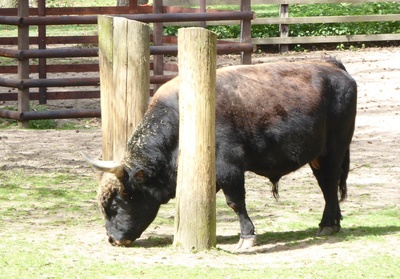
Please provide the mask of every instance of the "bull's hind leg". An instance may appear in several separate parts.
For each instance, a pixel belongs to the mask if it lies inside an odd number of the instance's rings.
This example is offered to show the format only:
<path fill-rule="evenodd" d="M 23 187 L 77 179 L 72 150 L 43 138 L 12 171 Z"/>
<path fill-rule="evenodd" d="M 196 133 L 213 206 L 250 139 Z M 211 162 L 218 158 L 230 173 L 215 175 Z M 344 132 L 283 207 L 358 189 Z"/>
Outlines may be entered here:
<path fill-rule="evenodd" d="M 322 156 L 310 163 L 310 165 L 321 189 L 325 200 L 325 206 L 322 219 L 319 225 L 318 235 L 330 235 L 336 232 L 339 232 L 341 227 L 340 222 L 342 218 L 341 212 L 339 204 L 338 193 L 339 184 L 342 173 L 342 164 L 344 156 L 338 156 L 338 153 L 329 153 L 335 155 L 328 155 Z"/>
<path fill-rule="evenodd" d="M 256 238 L 254 226 L 247 212 L 245 201 L 244 176 L 231 184 L 227 187 L 222 187 L 224 194 L 226 199 L 227 205 L 233 209 L 237 215 L 239 219 L 241 232 L 240 239 L 237 246 L 237 249 L 247 249 L 255 245 Z"/>

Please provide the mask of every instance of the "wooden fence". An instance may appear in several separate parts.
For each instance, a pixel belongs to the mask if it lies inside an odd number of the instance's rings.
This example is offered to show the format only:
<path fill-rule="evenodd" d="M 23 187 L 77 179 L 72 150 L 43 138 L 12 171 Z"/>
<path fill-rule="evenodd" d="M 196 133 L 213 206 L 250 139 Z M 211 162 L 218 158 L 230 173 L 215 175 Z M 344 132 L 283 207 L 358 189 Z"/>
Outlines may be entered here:
<path fill-rule="evenodd" d="M 38 8 L 29 8 L 27 0 L 18 0 L 18 9 L 1 9 L 0 24 L 18 26 L 18 37 L 11 38 L 7 37 L 0 38 L 0 45 L 6 46 L 0 49 L 0 56 L 18 59 L 18 66 L 0 66 L 0 73 L 18 73 L 18 78 L 0 77 L 0 86 L 9 88 L 18 89 L 18 93 L 12 92 L 0 93 L 0 101 L 18 101 L 18 111 L 0 109 L 0 117 L 13 118 L 21 121 L 21 126 L 27 126 L 27 120 L 42 119 L 96 117 L 100 116 L 100 109 L 84 110 L 70 110 L 37 112 L 29 110 L 30 100 L 39 100 L 39 103 L 45 104 L 47 100 L 56 99 L 70 99 L 99 98 L 100 94 L 98 88 L 94 90 L 60 91 L 48 91 L 47 88 L 74 87 L 99 87 L 99 77 L 89 78 L 82 77 L 51 79 L 47 77 L 47 73 L 74 72 L 99 72 L 98 63 L 85 64 L 81 62 L 77 65 L 72 64 L 60 64 L 48 65 L 47 59 L 54 58 L 91 57 L 98 57 L 98 47 L 81 47 L 86 44 L 97 44 L 97 35 L 87 36 L 61 36 L 47 37 L 46 32 L 46 26 L 51 25 L 90 24 L 97 24 L 97 15 L 102 14 L 118 15 L 124 17 L 147 23 L 153 23 L 152 45 L 149 52 L 153 55 L 151 83 L 156 86 L 167 81 L 177 75 L 164 75 L 164 70 L 177 72 L 177 65 L 164 65 L 164 55 L 177 55 L 176 38 L 167 37 L 163 36 L 163 22 L 176 22 L 197 21 L 205 23 L 210 20 L 240 20 L 242 24 L 242 39 L 239 43 L 235 42 L 219 42 L 217 48 L 218 54 L 231 53 L 242 53 L 242 63 L 251 63 L 251 54 L 254 50 L 251 40 L 251 21 L 255 15 L 250 10 L 250 0 L 241 0 L 242 8 L 238 11 L 215 11 L 211 13 L 206 13 L 200 9 L 163 6 L 162 0 L 153 0 L 153 6 L 137 6 L 137 0 L 130 0 L 130 5 L 126 7 L 110 7 L 46 8 L 46 0 L 39 0 Z M 31 25 L 38 25 L 38 37 L 29 37 L 29 29 Z M 52 44 L 59 45 L 68 45 L 75 44 L 75 46 L 66 48 L 54 47 L 47 47 Z M 39 79 L 30 79 L 30 73 L 38 73 Z M 38 65 L 29 65 L 33 59 L 38 59 Z M 38 92 L 30 92 L 30 88 L 38 88 Z M 38 48 L 30 49 L 32 44 L 37 44 Z"/>
<path fill-rule="evenodd" d="M 385 0 L 252 0 L 250 4 L 255 5 L 273 4 L 280 5 L 280 11 L 279 16 L 275 17 L 256 18 L 252 21 L 252 25 L 280 25 L 280 37 L 256 38 L 252 38 L 251 42 L 256 45 L 287 45 L 308 44 L 331 43 L 371 42 L 378 41 L 395 41 L 400 40 L 400 34 L 375 34 L 353 35 L 327 36 L 318 36 L 288 37 L 290 25 L 297 24 L 339 23 L 364 22 L 385 22 L 400 21 L 400 14 L 364 15 L 360 15 L 350 16 L 346 15 L 340 16 L 325 16 L 303 17 L 290 17 L 290 5 L 304 4 L 302 5 L 317 4 L 361 3 L 372 2 L 400 2 L 400 0 L 389 1 Z M 191 6 L 195 5 L 196 0 L 164 0 L 165 5 L 170 5 Z M 208 0 L 208 4 L 223 5 L 237 5 L 239 0 Z M 207 22 L 207 25 L 228 25 L 239 24 L 239 21 L 213 21 Z M 194 22 L 188 22 L 187 25 L 194 25 Z M 165 25 L 177 25 L 174 23 L 168 23 Z"/>
<path fill-rule="evenodd" d="M 350 3 L 373 2 L 388 2 L 383 0 L 238 0 L 153 0 L 153 6 L 138 6 L 136 0 L 131 0 L 128 7 L 83 7 L 47 8 L 44 0 L 39 0 L 39 8 L 28 8 L 25 0 L 19 0 L 20 9 L 0 9 L 0 25 L 18 25 L 18 37 L 0 37 L 0 56 L 17 59 L 18 66 L 0 65 L 0 74 L 18 74 L 18 78 L 0 77 L 0 102 L 13 101 L 18 100 L 18 111 L 0 110 L 0 116 L 22 120 L 52 118 L 100 117 L 100 109 L 88 110 L 72 110 L 44 112 L 29 112 L 29 100 L 38 100 L 42 104 L 49 100 L 99 98 L 99 77 L 86 78 L 80 77 L 65 79 L 48 78 L 48 74 L 72 72 L 82 73 L 89 72 L 98 73 L 98 48 L 92 46 L 97 44 L 97 34 L 91 34 L 84 36 L 55 36 L 51 37 L 46 35 L 46 26 L 53 25 L 80 24 L 97 24 L 97 14 L 122 14 L 128 18 L 153 23 L 153 45 L 150 50 L 153 57 L 151 82 L 155 88 L 173 77 L 164 75 L 164 71 L 177 72 L 176 64 L 164 64 L 164 55 L 177 55 L 176 38 L 163 36 L 163 27 L 169 25 L 194 26 L 241 24 L 241 38 L 226 40 L 231 44 L 221 43 L 217 45 L 218 53 L 242 53 L 242 63 L 250 63 L 253 45 L 281 45 L 281 49 L 285 50 L 289 44 L 303 44 L 334 43 L 400 40 L 400 34 L 349 35 L 336 36 L 288 37 L 291 24 L 329 23 L 346 22 L 374 22 L 400 21 L 400 14 L 353 16 L 290 17 L 290 5 L 297 4 Z M 250 2 L 254 5 L 265 4 L 280 4 L 280 15 L 276 17 L 259 18 L 253 19 Z M 268 24 L 279 25 L 281 33 L 279 37 L 259 38 L 251 38 L 251 25 Z M 240 5 L 240 11 L 218 12 L 205 7 L 220 4 Z M 50 58 L 58 59 L 63 57 L 70 59 L 77 57 L 81 60 L 76 63 L 47 63 Z M 38 36 L 29 37 L 29 29 L 31 25 L 38 25 Z M 57 88 L 73 86 L 78 90 L 57 90 Z M 83 62 L 85 57 L 91 57 L 92 63 Z M 38 74 L 38 79 L 29 78 L 32 73 Z M 200 7 L 196 9 L 184 7 L 196 5 Z M 60 48 L 59 45 L 69 45 L 69 48 Z M 38 45 L 32 49 L 29 45 Z M 35 58 L 38 62 L 32 63 Z M 389 2 L 400 2 L 399 0 Z"/>

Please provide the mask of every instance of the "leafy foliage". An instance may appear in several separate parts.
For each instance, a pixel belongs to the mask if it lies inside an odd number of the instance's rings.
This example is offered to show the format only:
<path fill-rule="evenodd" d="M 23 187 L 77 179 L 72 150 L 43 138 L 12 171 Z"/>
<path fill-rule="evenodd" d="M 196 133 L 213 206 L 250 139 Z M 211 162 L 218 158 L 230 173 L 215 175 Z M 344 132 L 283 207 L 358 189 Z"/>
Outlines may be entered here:
<path fill-rule="evenodd" d="M 395 33 L 400 33 L 400 22 L 353 22 L 351 23 L 333 23 L 325 24 L 321 23 L 317 24 L 298 24 L 290 26 L 290 36 L 321 36 L 344 35 L 372 34 Z M 339 4 L 301 5 L 296 5 L 290 6 L 290 14 L 292 17 L 323 16 L 338 16 L 361 15 L 378 15 L 385 14 L 400 13 L 400 2 L 393 3 L 380 2 L 382 3 L 371 3 L 353 4 L 343 3 Z"/>
<path fill-rule="evenodd" d="M 377 3 L 358 3 L 322 4 L 292 5 L 288 8 L 290 17 L 328 16 L 365 15 L 400 14 L 400 2 L 379 2 Z M 314 24 L 296 24 L 290 25 L 289 32 L 292 37 L 304 36 L 322 36 L 345 35 L 370 34 L 400 33 L 400 22 L 396 21 L 392 22 L 365 22 Z M 252 25 L 252 37 L 256 38 L 275 37 L 279 36 L 279 25 Z M 238 38 L 240 34 L 240 26 L 235 25 L 229 26 L 208 26 L 207 28 L 215 32 L 220 39 L 229 38 Z M 279 15 L 279 5 L 253 5 L 252 7 L 258 17 L 275 17 Z M 179 27 L 166 27 L 164 32 L 168 35 L 176 35 Z"/>

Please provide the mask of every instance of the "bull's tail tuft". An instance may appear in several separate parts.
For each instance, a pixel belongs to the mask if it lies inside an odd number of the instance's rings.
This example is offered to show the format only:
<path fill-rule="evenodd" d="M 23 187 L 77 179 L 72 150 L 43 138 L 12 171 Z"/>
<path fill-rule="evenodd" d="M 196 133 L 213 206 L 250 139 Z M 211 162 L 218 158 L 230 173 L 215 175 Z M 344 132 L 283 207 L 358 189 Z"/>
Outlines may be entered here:
<path fill-rule="evenodd" d="M 272 184 L 272 193 L 275 199 L 278 200 L 279 198 L 279 179 L 270 179 L 270 180 Z"/>

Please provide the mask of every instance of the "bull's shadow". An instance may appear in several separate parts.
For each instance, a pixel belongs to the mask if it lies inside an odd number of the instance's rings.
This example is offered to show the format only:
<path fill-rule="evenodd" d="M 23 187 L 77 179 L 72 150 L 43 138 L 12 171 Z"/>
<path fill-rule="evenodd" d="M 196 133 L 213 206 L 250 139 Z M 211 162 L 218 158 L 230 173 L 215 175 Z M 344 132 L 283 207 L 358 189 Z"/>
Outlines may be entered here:
<path fill-rule="evenodd" d="M 241 251 L 241 253 L 270 253 L 282 251 L 287 251 L 301 249 L 312 246 L 316 246 L 328 243 L 335 243 L 345 241 L 350 238 L 367 236 L 388 235 L 400 232 L 400 226 L 386 226 L 376 227 L 358 226 L 360 227 L 342 228 L 341 232 L 331 236 L 325 236 L 321 237 L 316 235 L 316 228 L 314 227 L 303 230 L 280 232 L 267 232 L 257 235 L 257 242 L 256 246 L 248 250 Z M 132 246 L 133 247 L 142 247 L 146 248 L 159 247 L 166 247 L 172 245 L 173 241 L 173 235 L 152 235 L 147 238 L 136 240 Z M 217 236 L 217 246 L 234 245 L 239 241 L 239 235 L 232 235 L 230 236 Z"/>
<path fill-rule="evenodd" d="M 308 247 L 322 245 L 328 243 L 333 243 L 342 242 L 355 237 L 359 237 L 383 235 L 388 235 L 400 232 L 400 226 L 390 226 L 376 227 L 358 226 L 360 227 L 342 228 L 339 233 L 329 236 L 316 236 L 317 229 L 314 227 L 303 230 L 280 232 L 267 232 L 257 235 L 257 245 L 249 250 L 241 251 L 241 253 L 247 253 L 251 254 L 256 253 L 270 253 L 284 251 L 288 251 L 307 248 Z M 217 236 L 217 243 L 221 245 L 231 244 L 233 245 L 237 243 L 238 239 L 238 235 L 233 236 Z"/>

